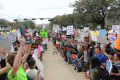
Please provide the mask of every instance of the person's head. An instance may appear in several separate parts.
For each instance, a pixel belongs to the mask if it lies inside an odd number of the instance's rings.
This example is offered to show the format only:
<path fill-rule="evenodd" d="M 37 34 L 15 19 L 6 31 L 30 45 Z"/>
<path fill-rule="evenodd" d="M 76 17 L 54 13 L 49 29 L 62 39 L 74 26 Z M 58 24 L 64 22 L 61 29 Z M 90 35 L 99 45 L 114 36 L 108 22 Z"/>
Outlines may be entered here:
<path fill-rule="evenodd" d="M 34 50 L 31 50 L 30 54 L 33 55 L 34 54 Z"/>
<path fill-rule="evenodd" d="M 113 60 L 114 52 L 109 52 L 109 54 L 108 58 L 111 60 Z"/>
<path fill-rule="evenodd" d="M 88 45 L 86 44 L 85 43 L 84 49 L 87 50 L 88 49 Z"/>
<path fill-rule="evenodd" d="M 93 41 L 89 44 L 93 47 L 95 44 L 95 42 Z"/>
<path fill-rule="evenodd" d="M 16 47 L 15 46 L 14 51 L 18 51 L 18 47 Z"/>
<path fill-rule="evenodd" d="M 74 43 L 73 45 L 74 49 L 76 46 Z"/>
<path fill-rule="evenodd" d="M 92 56 L 91 58 L 91 62 L 92 68 L 93 69 L 96 67 L 101 65 L 101 63 L 97 57 L 96 56 Z"/>
<path fill-rule="evenodd" d="M 36 61 L 34 59 L 30 59 L 29 61 L 28 59 L 28 65 L 30 69 L 35 69 L 35 67 Z"/>
<path fill-rule="evenodd" d="M 100 51 L 101 51 L 100 47 L 96 47 L 95 49 L 95 53 L 98 55 L 100 55 Z"/>
<path fill-rule="evenodd" d="M 70 43 L 69 39 L 67 42 L 68 46 Z"/>
<path fill-rule="evenodd" d="M 100 43 L 97 43 L 97 47 L 100 47 Z"/>
<path fill-rule="evenodd" d="M 7 62 L 11 65 L 12 68 L 13 66 L 14 60 L 17 53 L 18 52 L 13 52 L 9 54 L 8 54 L 7 58 Z M 22 57 L 21 60 L 22 62 Z"/>
<path fill-rule="evenodd" d="M 120 60 L 120 54 L 114 54 L 114 61 L 116 61 Z"/>

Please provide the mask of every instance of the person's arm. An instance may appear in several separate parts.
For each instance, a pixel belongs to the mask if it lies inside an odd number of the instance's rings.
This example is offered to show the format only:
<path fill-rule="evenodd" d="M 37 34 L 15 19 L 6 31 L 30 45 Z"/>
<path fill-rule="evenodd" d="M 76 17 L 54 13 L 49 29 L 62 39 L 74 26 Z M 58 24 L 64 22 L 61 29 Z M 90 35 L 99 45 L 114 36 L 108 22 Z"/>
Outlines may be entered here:
<path fill-rule="evenodd" d="M 119 69 L 119 73 L 112 73 L 112 72 L 108 74 L 111 75 L 120 76 L 120 71 Z"/>
<path fill-rule="evenodd" d="M 35 80 L 39 80 L 40 69 L 38 69 L 37 74 Z"/>
<path fill-rule="evenodd" d="M 25 54 L 22 59 L 23 64 L 24 62 L 30 53 L 31 49 L 31 44 L 28 44 Z"/>
<path fill-rule="evenodd" d="M 4 56 L 5 54 L 5 60 L 7 58 L 8 54 L 2 46 L 0 49 L 0 51 Z"/>
<path fill-rule="evenodd" d="M 6 62 L 6 67 L 5 67 L 1 69 L 0 70 L 0 75 L 5 73 L 11 69 L 11 68 L 10 64 Z"/>
<path fill-rule="evenodd" d="M 14 77 L 21 64 L 21 62 L 22 52 L 24 48 L 25 40 L 23 36 L 21 36 L 19 42 L 20 40 L 20 46 L 16 56 L 15 57 L 13 67 L 13 69 L 11 73 L 13 77 Z"/>
<path fill-rule="evenodd" d="M 83 54 L 82 57 L 79 59 L 77 60 L 79 61 L 83 58 Z"/>
<path fill-rule="evenodd" d="M 104 44 L 103 50 L 103 54 L 108 57 L 110 56 L 105 52 L 105 46 Z"/>

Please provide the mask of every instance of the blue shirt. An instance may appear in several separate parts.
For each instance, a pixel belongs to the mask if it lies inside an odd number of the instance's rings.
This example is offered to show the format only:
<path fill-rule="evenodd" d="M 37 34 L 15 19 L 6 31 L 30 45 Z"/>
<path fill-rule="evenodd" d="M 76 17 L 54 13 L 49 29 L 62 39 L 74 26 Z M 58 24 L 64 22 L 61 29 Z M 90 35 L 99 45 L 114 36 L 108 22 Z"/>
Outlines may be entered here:
<path fill-rule="evenodd" d="M 99 59 L 101 63 L 106 63 L 106 59 L 104 55 L 100 53 L 100 54 L 101 55 L 97 56 L 96 52 L 93 56 L 95 56 Z"/>

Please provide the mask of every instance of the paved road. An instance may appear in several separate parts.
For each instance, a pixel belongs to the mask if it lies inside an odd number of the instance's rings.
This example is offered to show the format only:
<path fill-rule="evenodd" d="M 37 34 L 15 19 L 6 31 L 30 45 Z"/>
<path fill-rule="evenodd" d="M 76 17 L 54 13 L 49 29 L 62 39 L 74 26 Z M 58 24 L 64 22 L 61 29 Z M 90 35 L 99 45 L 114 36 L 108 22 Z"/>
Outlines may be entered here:
<path fill-rule="evenodd" d="M 83 72 L 79 73 L 76 72 L 78 71 L 73 69 L 75 68 L 71 65 L 69 64 L 68 66 L 67 64 L 63 59 L 59 52 L 56 52 L 58 53 L 53 55 L 54 47 L 51 41 L 48 43 L 48 51 L 46 51 L 43 55 L 43 59 L 42 63 L 44 67 L 42 68 L 44 69 L 43 72 L 45 79 L 43 80 L 87 80 L 89 79 L 85 79 L 84 74 Z"/>

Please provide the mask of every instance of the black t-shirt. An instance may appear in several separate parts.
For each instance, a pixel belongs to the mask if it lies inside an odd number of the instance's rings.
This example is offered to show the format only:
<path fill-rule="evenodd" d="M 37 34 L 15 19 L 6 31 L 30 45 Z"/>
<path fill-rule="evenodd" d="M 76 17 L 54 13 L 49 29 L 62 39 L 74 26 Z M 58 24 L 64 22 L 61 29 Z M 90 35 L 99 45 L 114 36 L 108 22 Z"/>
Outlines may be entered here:
<path fill-rule="evenodd" d="M 5 59 L 1 59 L 1 68 L 4 68 L 6 65 L 6 60 Z M 3 73 L 5 74 L 1 74 L 0 77 L 3 79 L 1 80 L 6 80 L 7 74 L 8 73 Z"/>
<path fill-rule="evenodd" d="M 95 48 L 91 48 L 90 51 L 90 56 L 91 58 L 94 54 Z"/>

